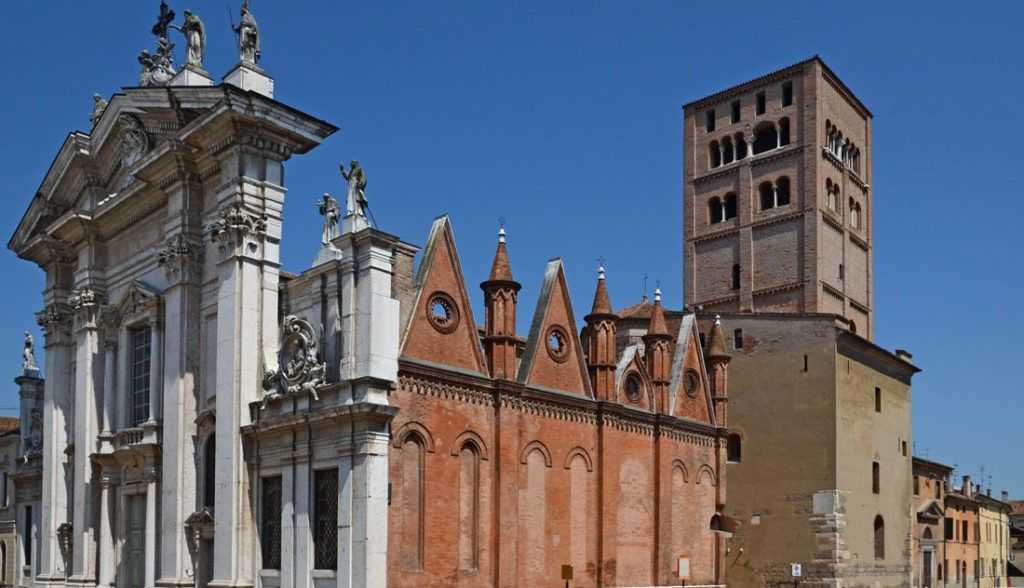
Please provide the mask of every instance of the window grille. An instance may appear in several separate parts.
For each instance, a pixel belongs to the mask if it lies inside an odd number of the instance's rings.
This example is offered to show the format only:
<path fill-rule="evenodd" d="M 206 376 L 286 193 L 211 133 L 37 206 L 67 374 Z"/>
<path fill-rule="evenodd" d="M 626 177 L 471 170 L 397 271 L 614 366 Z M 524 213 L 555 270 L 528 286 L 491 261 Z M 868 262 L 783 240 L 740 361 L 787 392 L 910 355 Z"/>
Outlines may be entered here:
<path fill-rule="evenodd" d="M 131 408 L 130 413 L 132 425 L 138 425 L 149 419 L 150 399 L 151 342 L 152 332 L 150 326 L 131 330 Z"/>
<path fill-rule="evenodd" d="M 326 470 L 315 471 L 314 482 L 314 545 L 315 554 L 314 569 L 337 570 L 338 522 L 338 468 Z"/>
<path fill-rule="evenodd" d="M 261 542 L 262 564 L 262 569 L 280 570 L 281 564 L 281 523 L 282 501 L 282 480 L 280 476 L 262 478 L 262 496 L 261 529 L 260 538 Z"/>

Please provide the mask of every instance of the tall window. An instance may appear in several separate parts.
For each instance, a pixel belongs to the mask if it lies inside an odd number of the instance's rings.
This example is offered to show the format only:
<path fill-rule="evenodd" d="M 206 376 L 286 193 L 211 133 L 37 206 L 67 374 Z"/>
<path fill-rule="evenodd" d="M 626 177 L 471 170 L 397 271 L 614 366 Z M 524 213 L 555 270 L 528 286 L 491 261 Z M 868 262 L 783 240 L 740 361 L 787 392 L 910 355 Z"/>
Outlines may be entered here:
<path fill-rule="evenodd" d="M 476 445 L 471 442 L 465 442 L 459 452 L 460 469 L 459 473 L 458 514 L 458 553 L 459 569 L 465 571 L 479 570 L 480 516 L 480 455 Z"/>
<path fill-rule="evenodd" d="M 743 349 L 743 334 L 742 329 L 736 329 L 734 332 L 734 349 Z"/>
<path fill-rule="evenodd" d="M 874 520 L 874 559 L 881 560 L 885 558 L 885 544 L 884 521 L 881 515 L 877 515 Z"/>
<path fill-rule="evenodd" d="M 789 119 L 784 117 L 779 122 L 779 130 L 778 143 L 780 147 L 788 145 L 790 142 L 790 128 Z"/>
<path fill-rule="evenodd" d="M 33 521 L 33 517 L 32 506 L 26 506 L 24 512 L 25 519 L 22 534 L 22 540 L 24 551 L 24 560 L 25 566 L 32 567 L 33 551 L 32 531 Z"/>
<path fill-rule="evenodd" d="M 709 224 L 714 224 L 723 222 L 724 218 L 724 208 L 721 199 L 717 197 L 714 197 L 709 200 Z"/>
<path fill-rule="evenodd" d="M 724 220 L 728 220 L 737 217 L 737 203 L 736 194 L 730 193 L 725 195 L 723 200 L 724 210 Z"/>
<path fill-rule="evenodd" d="M 203 505 L 211 510 L 215 507 L 216 461 L 215 435 L 211 434 L 205 443 L 203 457 Z"/>
<path fill-rule="evenodd" d="M 877 461 L 872 463 L 872 489 L 873 493 L 878 494 L 880 493 L 880 465 Z"/>
<path fill-rule="evenodd" d="M 765 113 L 766 109 L 766 96 L 764 91 L 756 93 L 756 114 L 761 115 Z"/>
<path fill-rule="evenodd" d="M 732 290 L 740 289 L 740 282 L 741 272 L 739 264 L 734 264 L 732 268 Z"/>
<path fill-rule="evenodd" d="M 742 459 L 742 442 L 740 436 L 736 433 L 728 434 L 727 441 L 727 463 L 740 463 Z"/>
<path fill-rule="evenodd" d="M 707 132 L 713 132 L 715 129 L 715 113 L 714 109 L 712 109 L 705 112 L 705 127 Z"/>
<path fill-rule="evenodd" d="M 8 487 L 9 483 L 8 476 L 7 472 L 3 472 L 0 476 L 0 504 L 5 508 L 9 506 L 9 500 Z"/>
<path fill-rule="evenodd" d="M 882 413 L 882 395 L 880 387 L 875 387 L 875 409 L 876 413 Z"/>
<path fill-rule="evenodd" d="M 913 478 L 913 493 L 916 497 L 920 492 L 920 477 L 915 475 Z M 927 527 L 925 531 L 928 531 Z"/>
<path fill-rule="evenodd" d="M 782 84 L 782 105 L 783 107 L 791 105 L 793 102 L 793 85 L 791 81 L 787 81 Z"/>
<path fill-rule="evenodd" d="M 414 433 L 405 437 L 399 458 L 401 464 L 402 478 L 400 483 L 401 501 L 400 518 L 402 527 L 401 528 L 398 554 L 400 563 L 404 569 L 418 571 L 423 569 L 424 528 L 425 516 L 425 461 L 426 445 L 422 437 Z"/>
<path fill-rule="evenodd" d="M 150 402 L 151 338 L 152 332 L 150 327 L 141 327 L 130 331 L 131 366 L 130 415 L 132 425 L 138 425 L 147 420 L 149 416 Z"/>
<path fill-rule="evenodd" d="M 716 168 L 722 164 L 722 152 L 717 141 L 712 141 L 709 145 L 709 167 Z"/>
<path fill-rule="evenodd" d="M 731 102 L 731 122 L 736 123 L 740 122 L 741 116 L 741 104 L 739 100 Z"/>
<path fill-rule="evenodd" d="M 314 569 L 337 570 L 338 534 L 338 507 L 339 503 L 338 486 L 338 468 L 315 471 L 314 480 L 314 543 L 315 554 Z"/>
<path fill-rule="evenodd" d="M 260 537 L 263 569 L 280 570 L 281 564 L 281 524 L 282 502 L 282 480 L 280 476 L 262 478 L 261 484 L 262 510 L 261 508 Z"/>
<path fill-rule="evenodd" d="M 790 181 L 788 177 L 783 176 L 778 179 L 776 183 L 776 206 L 787 206 L 790 202 Z"/>

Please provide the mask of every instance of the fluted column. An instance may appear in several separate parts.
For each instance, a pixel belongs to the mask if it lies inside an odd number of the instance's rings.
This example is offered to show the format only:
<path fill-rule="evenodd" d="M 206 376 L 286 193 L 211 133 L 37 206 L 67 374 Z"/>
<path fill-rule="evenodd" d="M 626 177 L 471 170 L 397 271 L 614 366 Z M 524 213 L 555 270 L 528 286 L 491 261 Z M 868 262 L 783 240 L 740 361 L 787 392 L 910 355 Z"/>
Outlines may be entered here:
<path fill-rule="evenodd" d="M 103 421 L 101 429 L 101 435 L 106 438 L 110 436 L 116 428 L 114 421 L 114 400 L 117 393 L 117 389 L 115 372 L 116 368 L 116 358 L 118 347 L 116 339 L 108 339 L 104 342 L 105 362 L 104 368 L 103 409 Z"/>

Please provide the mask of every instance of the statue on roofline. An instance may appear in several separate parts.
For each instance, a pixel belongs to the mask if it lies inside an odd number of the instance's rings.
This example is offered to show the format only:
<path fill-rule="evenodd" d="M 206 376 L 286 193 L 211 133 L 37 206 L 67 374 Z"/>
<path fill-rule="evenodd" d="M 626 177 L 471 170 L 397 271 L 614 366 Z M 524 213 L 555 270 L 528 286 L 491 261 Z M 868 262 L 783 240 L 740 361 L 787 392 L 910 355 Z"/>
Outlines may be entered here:
<path fill-rule="evenodd" d="M 349 215 L 366 216 L 366 210 L 368 206 L 368 201 L 365 195 L 365 189 L 367 185 L 367 181 L 366 176 L 358 161 L 352 160 L 350 164 L 350 170 L 346 172 L 344 164 L 340 164 L 340 170 L 342 177 L 346 180 L 347 184 L 346 216 Z"/>
<path fill-rule="evenodd" d="M 175 25 L 168 25 L 182 33 L 186 40 L 186 65 L 202 70 L 204 57 L 206 48 L 206 38 L 205 27 L 201 19 L 189 10 L 185 10 L 183 24 L 179 27 Z"/>
<path fill-rule="evenodd" d="M 261 56 L 261 41 L 259 29 L 255 19 L 249 9 L 249 4 L 248 0 L 243 0 L 240 13 L 240 22 L 237 27 L 232 24 L 232 29 L 238 37 L 238 41 L 240 60 L 242 64 L 254 67 L 256 66 Z"/>
<path fill-rule="evenodd" d="M 322 234 L 322 244 L 326 245 L 330 244 L 332 240 L 338 236 L 338 223 L 341 215 L 338 201 L 327 193 L 323 194 L 322 201 L 317 204 L 320 213 L 324 218 L 324 222 Z"/>

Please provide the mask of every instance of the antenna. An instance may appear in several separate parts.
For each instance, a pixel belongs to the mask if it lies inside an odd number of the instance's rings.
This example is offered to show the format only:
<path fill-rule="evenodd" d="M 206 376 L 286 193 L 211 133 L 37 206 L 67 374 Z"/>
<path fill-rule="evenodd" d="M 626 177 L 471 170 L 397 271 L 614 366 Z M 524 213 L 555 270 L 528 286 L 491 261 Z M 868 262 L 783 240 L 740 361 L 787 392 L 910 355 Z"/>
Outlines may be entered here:
<path fill-rule="evenodd" d="M 646 272 L 643 276 L 642 300 L 646 300 L 646 295 L 648 287 L 648 275 Z"/>

